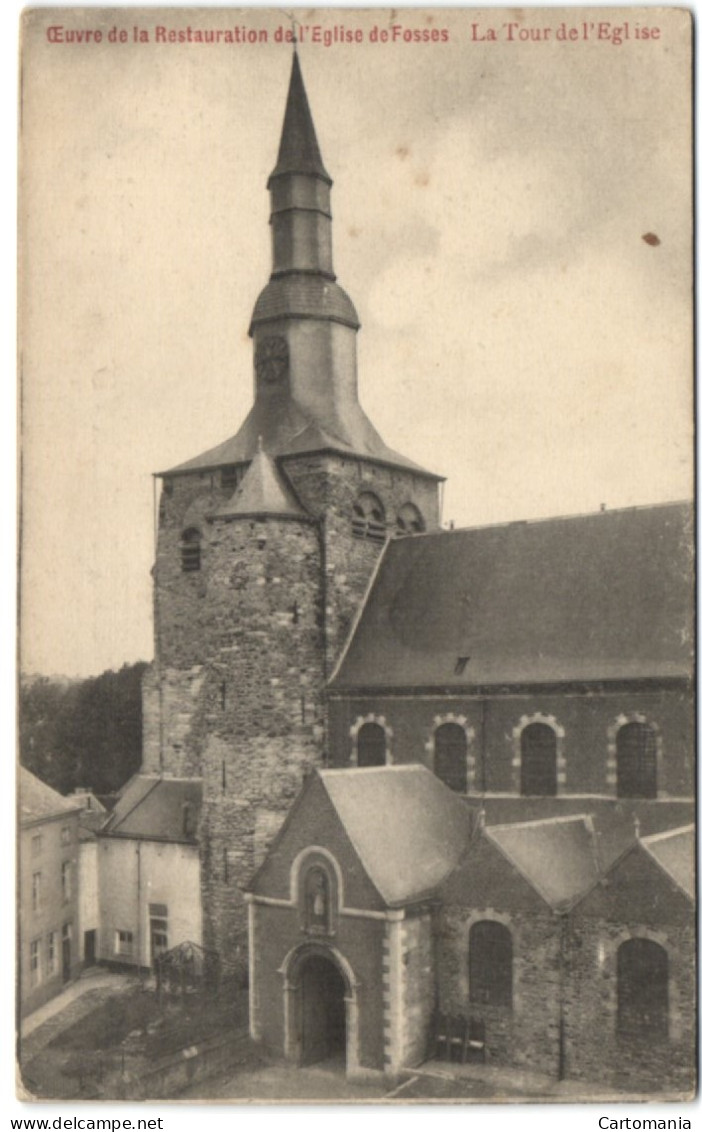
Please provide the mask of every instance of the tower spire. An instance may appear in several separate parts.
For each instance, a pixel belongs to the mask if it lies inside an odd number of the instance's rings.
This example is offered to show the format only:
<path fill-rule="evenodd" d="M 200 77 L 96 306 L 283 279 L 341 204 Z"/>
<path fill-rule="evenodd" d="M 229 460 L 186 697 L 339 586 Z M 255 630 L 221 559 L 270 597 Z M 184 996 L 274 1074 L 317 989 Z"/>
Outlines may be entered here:
<path fill-rule="evenodd" d="M 275 167 L 269 178 L 268 187 L 275 178 L 292 173 L 315 176 L 332 185 L 331 179 L 324 166 L 304 85 L 297 50 L 295 44 L 286 106 L 277 162 Z"/>
<path fill-rule="evenodd" d="M 363 411 L 357 395 L 356 335 L 360 325 L 353 302 L 335 279 L 332 251 L 331 179 L 324 166 L 295 45 L 276 164 L 268 179 L 273 264 L 269 279 L 256 301 L 248 330 L 254 345 L 255 402 L 246 420 L 234 437 L 177 469 L 233 464 L 254 459 L 261 436 L 266 453 L 272 457 L 304 452 L 336 451 L 416 469 L 414 464 L 387 447 Z"/>

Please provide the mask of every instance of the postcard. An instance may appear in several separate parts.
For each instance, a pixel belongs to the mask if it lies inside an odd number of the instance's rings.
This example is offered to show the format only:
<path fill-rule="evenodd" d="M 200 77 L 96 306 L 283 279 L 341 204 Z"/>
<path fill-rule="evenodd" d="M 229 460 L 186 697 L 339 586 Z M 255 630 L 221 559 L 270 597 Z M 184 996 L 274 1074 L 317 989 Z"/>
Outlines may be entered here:
<path fill-rule="evenodd" d="M 23 13 L 20 154 L 21 519 L 18 1024 L 22 1099 L 350 1103 L 685 1100 L 695 1092 L 696 1014 L 691 14 L 675 7 L 472 9 L 111 8 L 34 8 Z"/>

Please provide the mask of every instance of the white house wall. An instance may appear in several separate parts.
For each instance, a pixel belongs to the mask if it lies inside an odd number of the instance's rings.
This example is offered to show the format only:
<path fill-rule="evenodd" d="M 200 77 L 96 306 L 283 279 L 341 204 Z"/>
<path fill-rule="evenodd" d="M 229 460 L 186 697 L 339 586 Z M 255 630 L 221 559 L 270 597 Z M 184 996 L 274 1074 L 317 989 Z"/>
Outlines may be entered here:
<path fill-rule="evenodd" d="M 96 840 L 81 841 L 79 849 L 78 870 L 79 875 L 78 894 L 79 937 L 80 957 L 81 961 L 85 961 L 84 932 L 94 930 L 99 934 L 100 911 L 98 889 L 98 845 Z"/>
<path fill-rule="evenodd" d="M 151 966 L 149 935 L 149 904 L 166 905 L 168 910 L 168 948 L 188 940 L 200 944 L 202 940 L 199 857 L 197 848 L 189 845 L 101 837 L 98 852 L 99 864 L 100 926 L 98 956 L 102 960 Z M 118 951 L 118 932 L 130 932 L 133 940 L 131 954 Z"/>

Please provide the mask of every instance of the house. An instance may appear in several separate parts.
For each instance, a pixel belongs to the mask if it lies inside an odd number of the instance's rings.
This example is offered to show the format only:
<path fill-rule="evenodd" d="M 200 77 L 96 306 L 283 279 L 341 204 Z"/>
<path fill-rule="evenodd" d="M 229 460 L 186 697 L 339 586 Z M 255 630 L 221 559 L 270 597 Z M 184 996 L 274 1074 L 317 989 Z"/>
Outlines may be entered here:
<path fill-rule="evenodd" d="M 19 768 L 19 840 L 19 943 L 18 974 L 21 1015 L 30 1013 L 60 991 L 64 985 L 77 975 L 80 964 L 78 939 L 80 927 L 78 890 L 79 832 L 80 807 L 62 796 L 24 768 Z"/>
<path fill-rule="evenodd" d="M 201 905 L 199 857 L 197 835 L 203 789 L 199 780 L 167 779 L 137 774 L 127 783 L 106 823 L 96 832 L 100 930 L 97 956 L 102 961 L 121 965 L 151 968 L 161 954 L 184 942 L 201 943 Z"/>

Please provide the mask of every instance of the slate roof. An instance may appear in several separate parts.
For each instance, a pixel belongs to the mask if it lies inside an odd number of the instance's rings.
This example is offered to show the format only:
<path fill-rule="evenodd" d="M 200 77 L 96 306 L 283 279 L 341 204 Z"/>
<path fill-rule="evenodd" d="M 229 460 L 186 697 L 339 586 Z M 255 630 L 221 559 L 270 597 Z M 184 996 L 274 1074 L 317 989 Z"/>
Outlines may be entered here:
<path fill-rule="evenodd" d="M 161 778 L 147 775 L 136 775 L 126 785 L 106 824 L 100 832 L 100 836 L 105 836 L 197 844 L 197 832 L 202 801 L 202 779 Z M 185 819 L 187 814 L 187 832 Z"/>
<path fill-rule="evenodd" d="M 72 801 L 64 797 L 25 768 L 20 766 L 18 775 L 20 824 L 28 824 L 46 818 L 77 812 L 80 808 Z"/>
<path fill-rule="evenodd" d="M 310 317 L 336 321 L 355 329 L 360 327 L 358 316 L 352 301 L 340 285 L 324 277 L 300 273 L 272 279 L 261 292 L 255 304 L 250 326 L 250 334 L 255 325 L 261 322 L 293 317 Z"/>
<path fill-rule="evenodd" d="M 264 401 L 258 398 L 237 433 L 220 444 L 166 471 L 157 474 L 161 476 L 213 469 L 224 466 L 247 462 L 253 459 L 261 437 L 268 455 L 279 457 L 327 451 L 374 460 L 389 465 L 410 469 L 429 479 L 439 480 L 443 477 L 427 471 L 387 446 L 357 402 L 327 403 L 303 407 L 290 396 L 286 395 Z"/>
<path fill-rule="evenodd" d="M 331 682 L 332 688 L 469 687 L 636 678 L 690 677 L 693 633 L 692 508 L 679 503 L 415 536 L 388 544 L 352 639 Z M 458 658 L 468 658 L 462 671 Z"/>
<path fill-rule="evenodd" d="M 277 163 L 268 180 L 289 173 L 301 173 L 319 177 L 331 185 L 331 180 L 323 164 L 300 68 L 297 52 L 294 51 L 286 106 Z"/>
<path fill-rule="evenodd" d="M 596 842 L 592 819 L 587 815 L 581 815 L 491 827 L 485 830 L 485 836 L 493 842 L 529 883 L 555 911 L 567 908 L 595 884 L 600 874 Z"/>
<path fill-rule="evenodd" d="M 231 498 L 213 513 L 213 518 L 240 518 L 245 516 L 264 515 L 295 519 L 312 519 L 302 507 L 278 470 L 274 461 L 260 447 L 247 470 L 243 480 Z"/>
<path fill-rule="evenodd" d="M 368 876 L 388 906 L 398 906 L 430 894 L 453 870 L 468 844 L 472 822 L 471 812 L 460 799 L 422 765 L 317 771 L 329 798 Z"/>
<path fill-rule="evenodd" d="M 695 850 L 696 840 L 694 824 L 643 838 L 640 843 L 659 865 L 692 900 L 695 896 Z"/>

